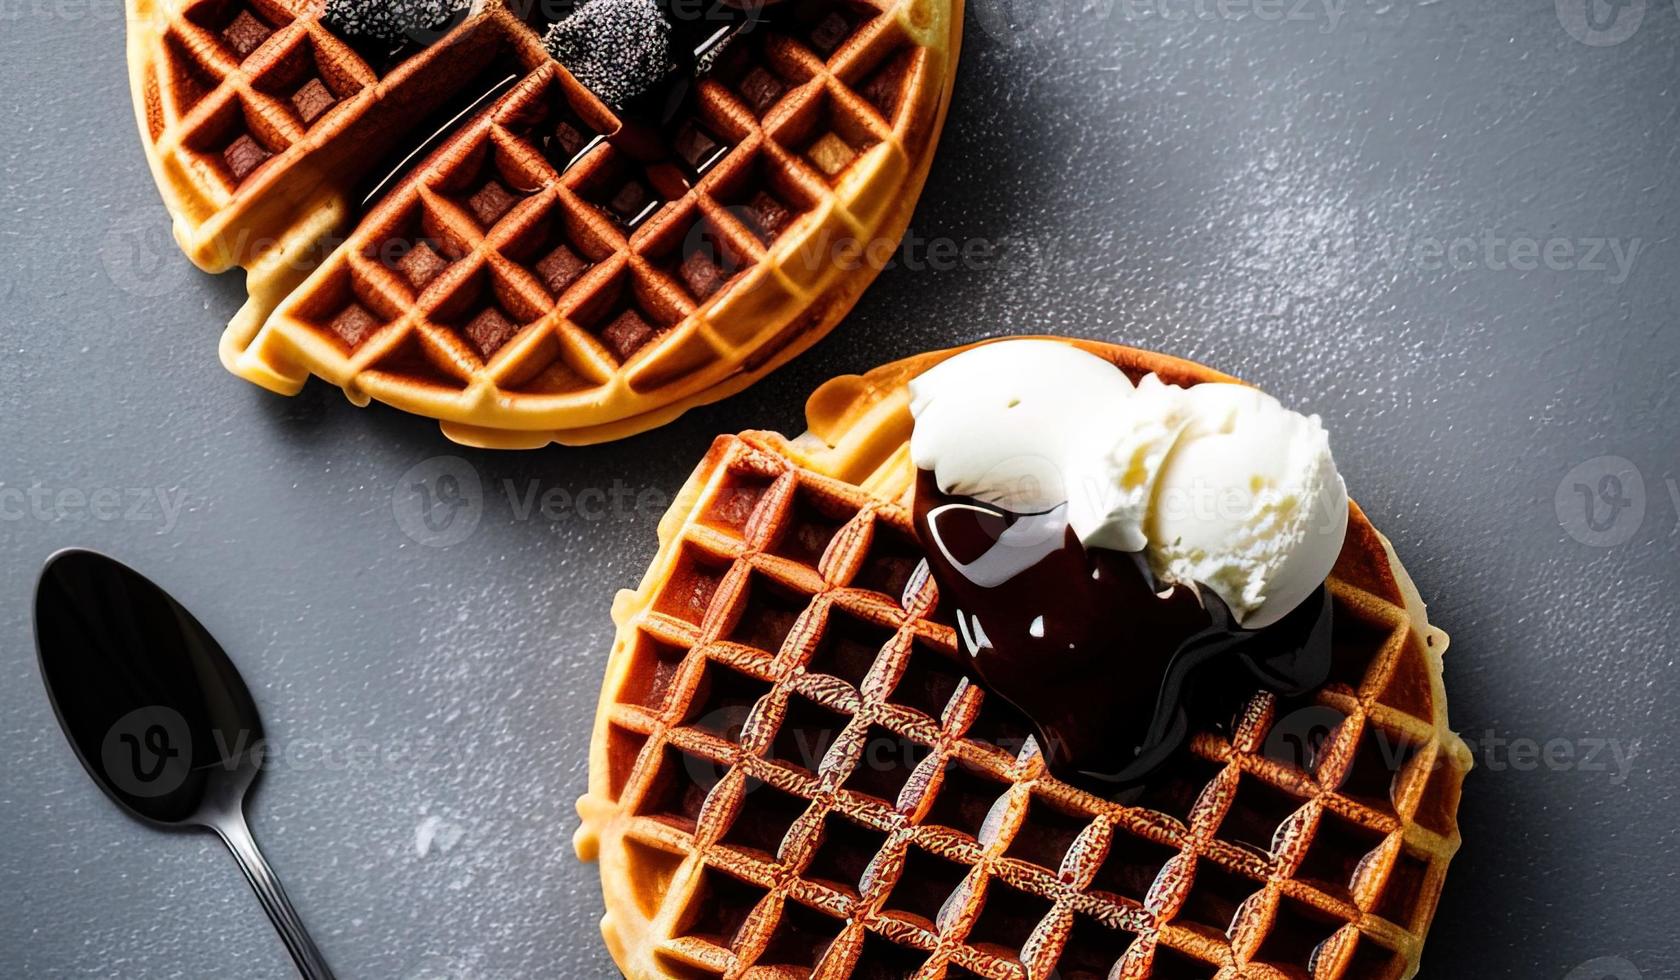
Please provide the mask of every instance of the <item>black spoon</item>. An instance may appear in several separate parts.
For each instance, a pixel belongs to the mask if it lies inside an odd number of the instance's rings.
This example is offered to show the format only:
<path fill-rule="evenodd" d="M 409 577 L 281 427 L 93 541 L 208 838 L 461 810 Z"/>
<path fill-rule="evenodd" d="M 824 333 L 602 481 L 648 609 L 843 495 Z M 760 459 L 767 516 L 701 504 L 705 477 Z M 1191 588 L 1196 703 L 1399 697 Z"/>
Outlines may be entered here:
<path fill-rule="evenodd" d="M 98 553 L 71 549 L 52 556 L 44 568 L 36 593 L 36 634 L 41 670 L 55 713 L 81 762 L 106 794 L 137 819 L 168 829 L 213 829 L 232 852 L 306 980 L 331 980 L 332 974 L 256 844 L 244 816 L 244 800 L 259 771 L 264 749 L 261 721 L 249 691 L 221 647 L 184 607 L 140 574 Z"/>

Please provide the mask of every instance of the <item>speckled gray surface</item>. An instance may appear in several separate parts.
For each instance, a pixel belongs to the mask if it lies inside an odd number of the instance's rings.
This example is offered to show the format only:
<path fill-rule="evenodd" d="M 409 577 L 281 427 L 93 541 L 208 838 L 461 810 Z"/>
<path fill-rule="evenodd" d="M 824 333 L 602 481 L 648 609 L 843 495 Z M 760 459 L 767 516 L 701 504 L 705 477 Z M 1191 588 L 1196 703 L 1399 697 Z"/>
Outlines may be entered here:
<path fill-rule="evenodd" d="M 655 514 L 632 506 L 523 509 L 528 490 L 673 491 L 717 431 L 798 425 L 803 395 L 827 376 L 1006 329 L 1076 333 L 1157 347 L 1234 371 L 1327 418 L 1352 490 L 1396 544 L 1453 641 L 1448 671 L 1454 721 L 1479 747 L 1462 816 L 1466 835 L 1425 961 L 1425 977 L 1656 980 L 1679 975 L 1676 733 L 1680 442 L 1673 389 L 1679 372 L 1680 10 L 1661 0 L 1629 0 L 1590 25 L 1580 3 L 1138 0 L 1097 3 L 976 0 L 947 140 L 914 223 L 917 236 L 999 243 L 996 262 L 889 271 L 831 338 L 753 391 L 619 446 L 496 456 L 450 448 L 431 425 L 312 388 L 295 401 L 268 396 L 221 371 L 214 340 L 241 297 L 237 277 L 205 278 L 174 252 L 132 128 L 116 5 L 15 0 L 0 13 L 0 556 L 10 568 L 0 598 L 0 973 L 7 976 L 286 977 L 289 964 L 229 858 L 210 837 L 159 835 L 130 822 L 97 795 L 53 724 L 34 665 L 28 602 L 39 561 L 62 545 L 98 546 L 136 564 L 183 598 L 230 649 L 251 683 L 283 759 L 258 791 L 252 821 L 342 977 L 608 977 L 593 869 L 574 863 L 569 844 L 613 590 L 633 583 L 653 551 Z M 436 456 L 465 459 L 482 495 L 477 527 L 452 548 L 414 528 L 414 483 L 456 465 Z M 1576 483 L 1595 489 L 1606 468 L 1623 474 L 1622 508 L 1599 501 L 1600 532 L 1586 526 Z"/>

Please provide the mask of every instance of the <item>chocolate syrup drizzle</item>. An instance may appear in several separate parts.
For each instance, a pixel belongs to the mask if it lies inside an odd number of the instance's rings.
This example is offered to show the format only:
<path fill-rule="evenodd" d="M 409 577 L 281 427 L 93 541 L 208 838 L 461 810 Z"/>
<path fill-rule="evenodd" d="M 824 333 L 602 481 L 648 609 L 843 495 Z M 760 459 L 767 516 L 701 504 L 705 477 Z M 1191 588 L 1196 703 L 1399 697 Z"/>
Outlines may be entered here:
<path fill-rule="evenodd" d="M 932 473 L 921 471 L 915 495 L 915 522 L 943 602 L 954 615 L 967 666 L 989 692 L 1010 702 L 1026 716 L 1053 771 L 1075 782 L 1115 794 L 1143 782 L 1180 749 L 1194 726 L 1226 722 L 1256 685 L 1285 696 L 1297 696 L 1323 685 L 1330 670 L 1332 605 L 1323 586 L 1279 622 L 1260 630 L 1244 630 L 1214 590 L 1157 582 L 1142 554 L 1084 547 L 1066 520 L 1066 505 L 1041 514 L 1015 514 L 977 500 L 940 493 Z"/>
<path fill-rule="evenodd" d="M 765 16 L 757 6 L 744 9 L 718 2 L 693 8 L 673 6 L 670 0 L 661 0 L 667 23 L 671 26 L 673 61 L 664 77 L 647 91 L 624 104 L 610 105 L 622 122 L 620 130 L 611 136 L 615 145 L 634 159 L 650 163 L 671 156 L 671 133 L 681 118 L 694 114 L 698 83 L 713 58 L 718 57 L 733 43 L 759 26 Z"/>

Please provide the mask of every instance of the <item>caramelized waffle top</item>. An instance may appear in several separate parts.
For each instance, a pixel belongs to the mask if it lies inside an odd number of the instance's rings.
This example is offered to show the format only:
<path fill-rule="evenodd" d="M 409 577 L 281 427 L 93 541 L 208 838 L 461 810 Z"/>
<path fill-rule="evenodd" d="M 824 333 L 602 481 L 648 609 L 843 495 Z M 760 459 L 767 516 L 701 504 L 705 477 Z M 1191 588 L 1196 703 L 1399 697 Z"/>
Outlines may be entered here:
<path fill-rule="evenodd" d="M 955 663 L 955 635 L 925 574 L 904 499 L 910 474 L 903 454 L 863 448 L 906 435 L 902 394 L 856 404 L 845 434 L 827 444 L 763 434 L 720 438 L 661 527 L 661 552 L 642 587 L 614 607 L 621 627 L 597 718 L 578 852 L 602 862 L 606 941 L 628 977 L 1208 978 L 1225 977 L 1409 978 L 1458 840 L 1455 815 L 1468 753 L 1446 727 L 1439 658 L 1446 636 L 1427 627 L 1376 533 L 1358 512 L 1330 589 L 1336 607 L 1335 674 L 1317 697 L 1292 702 L 1257 693 L 1228 724 L 1195 734 L 1186 753 L 1138 795 L 1114 802 L 1054 779 L 1020 716 L 967 679 Z M 1116 347 L 1103 349 L 1134 372 L 1141 362 Z"/>
<path fill-rule="evenodd" d="M 245 265 L 252 299 L 223 339 L 222 357 L 237 374 L 290 394 L 312 373 L 340 386 L 359 404 L 373 398 L 437 418 L 461 441 L 503 445 L 593 441 L 638 431 L 744 386 L 826 333 L 879 268 L 877 241 L 897 242 L 925 175 L 948 96 L 961 20 L 952 0 L 792 0 L 729 46 L 666 132 L 622 122 L 542 48 L 540 4 L 490 0 L 431 45 L 385 50 L 337 36 L 320 20 L 321 0 L 130 0 L 133 85 L 149 154 L 185 250 L 209 271 Z M 417 147 L 468 106 L 467 119 L 412 160 Z"/>

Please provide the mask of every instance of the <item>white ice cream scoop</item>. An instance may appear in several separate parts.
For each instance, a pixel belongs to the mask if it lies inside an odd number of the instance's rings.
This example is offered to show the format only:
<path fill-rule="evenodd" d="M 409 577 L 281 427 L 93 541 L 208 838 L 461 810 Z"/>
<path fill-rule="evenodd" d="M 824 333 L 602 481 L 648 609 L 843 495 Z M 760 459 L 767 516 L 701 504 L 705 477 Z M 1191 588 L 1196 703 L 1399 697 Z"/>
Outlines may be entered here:
<path fill-rule="evenodd" d="M 1325 582 L 1341 550 L 1348 523 L 1348 497 L 1319 418 L 1290 411 L 1269 395 L 1252 388 L 1230 384 L 1204 384 L 1183 391 L 1184 425 L 1159 469 L 1144 529 L 1147 557 L 1156 575 L 1166 581 L 1202 583 L 1221 595 L 1245 628 L 1261 628 L 1281 619 Z"/>
<path fill-rule="evenodd" d="M 1144 551 L 1149 541 L 1146 525 L 1155 497 L 1159 473 L 1189 420 L 1184 388 L 1168 385 L 1152 374 L 1141 379 L 1131 398 L 1116 410 L 1082 428 L 1065 459 L 1068 495 L 1068 521 L 1086 546 L 1130 552 Z"/>
<path fill-rule="evenodd" d="M 1019 340 L 979 346 L 941 363 L 910 382 L 914 427 L 910 450 L 916 467 L 933 472 L 941 492 L 975 498 L 1018 513 L 1034 513 L 1052 509 L 1068 499 L 1064 470 L 1071 443 L 1078 441 L 1085 427 L 1114 416 L 1132 393 L 1131 381 L 1108 361 L 1067 344 L 1048 340 Z"/>
<path fill-rule="evenodd" d="M 986 345 L 954 356 L 912 381 L 912 459 L 919 468 L 933 471 L 941 491 L 979 499 L 1018 513 L 1039 513 L 1067 503 L 1069 523 L 1086 546 L 1145 553 L 1154 573 L 1165 582 L 1203 585 L 1218 593 L 1245 627 L 1258 628 L 1276 622 L 1323 584 L 1340 552 L 1347 525 L 1348 499 L 1320 419 L 1293 412 L 1259 390 L 1233 384 L 1204 384 L 1184 390 L 1147 375 L 1136 387 L 1108 361 L 1056 341 L 1022 340 Z"/>

